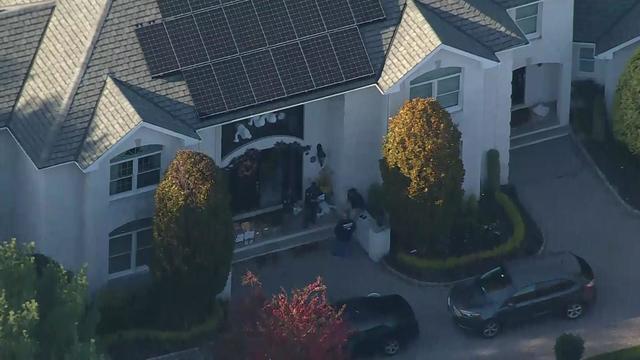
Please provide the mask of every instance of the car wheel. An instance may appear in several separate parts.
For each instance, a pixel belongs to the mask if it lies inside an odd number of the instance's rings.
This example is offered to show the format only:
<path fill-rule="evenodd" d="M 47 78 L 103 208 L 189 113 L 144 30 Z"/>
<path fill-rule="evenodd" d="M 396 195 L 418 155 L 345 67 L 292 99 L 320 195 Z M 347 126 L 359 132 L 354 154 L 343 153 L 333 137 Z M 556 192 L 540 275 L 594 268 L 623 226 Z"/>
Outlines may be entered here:
<path fill-rule="evenodd" d="M 481 330 L 481 335 L 485 338 L 492 338 L 496 336 L 500 332 L 501 328 L 501 327 L 500 323 L 495 320 L 489 320 L 484 323 L 484 324 Z"/>
<path fill-rule="evenodd" d="M 568 305 L 567 305 L 565 309 L 565 316 L 569 319 L 576 319 L 582 316 L 584 311 L 584 307 L 582 304 L 578 303 L 573 303 Z"/>
<path fill-rule="evenodd" d="M 384 344 L 383 351 L 385 355 L 390 356 L 397 354 L 400 349 L 400 344 L 398 340 L 393 339 L 389 339 L 384 342 Z"/>

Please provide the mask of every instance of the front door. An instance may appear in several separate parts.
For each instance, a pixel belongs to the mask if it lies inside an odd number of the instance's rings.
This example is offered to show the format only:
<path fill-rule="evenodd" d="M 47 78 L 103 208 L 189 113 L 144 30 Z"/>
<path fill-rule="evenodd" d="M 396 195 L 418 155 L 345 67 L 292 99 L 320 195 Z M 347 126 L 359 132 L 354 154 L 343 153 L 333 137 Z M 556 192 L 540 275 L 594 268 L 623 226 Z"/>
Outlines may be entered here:
<path fill-rule="evenodd" d="M 525 96 L 526 74 L 526 67 L 523 67 L 513 71 L 512 82 L 512 107 L 514 106 L 523 105 L 525 101 Z"/>

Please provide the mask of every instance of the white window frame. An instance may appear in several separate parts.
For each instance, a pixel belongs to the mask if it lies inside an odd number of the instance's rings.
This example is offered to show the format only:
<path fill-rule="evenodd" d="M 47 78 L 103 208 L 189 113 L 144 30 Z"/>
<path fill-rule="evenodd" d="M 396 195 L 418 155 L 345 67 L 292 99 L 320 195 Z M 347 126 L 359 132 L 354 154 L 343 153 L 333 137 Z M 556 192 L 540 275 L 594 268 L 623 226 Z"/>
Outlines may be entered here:
<path fill-rule="evenodd" d="M 131 248 L 129 249 L 130 253 L 130 265 L 129 269 L 128 269 L 113 273 L 109 273 L 109 268 L 110 262 L 112 257 L 120 256 L 127 253 L 123 253 L 111 255 L 108 250 L 107 255 L 108 259 L 107 266 L 108 278 L 111 279 L 129 275 L 137 273 L 145 272 L 149 271 L 149 267 L 146 265 L 137 266 L 137 252 L 139 249 L 137 248 L 138 238 L 138 233 L 147 230 L 152 230 L 152 226 L 147 226 L 129 232 L 116 234 L 118 235 L 109 236 L 109 248 L 111 244 L 111 240 L 117 238 L 129 235 L 131 235 Z M 152 248 L 152 244 L 148 247 L 143 248 L 145 249 Z"/>
<path fill-rule="evenodd" d="M 158 187 L 158 183 L 139 188 L 137 187 L 138 181 L 138 176 L 154 171 L 160 171 L 160 177 L 162 174 L 162 155 L 163 147 L 160 145 L 159 150 L 143 154 L 138 156 L 134 155 L 123 160 L 119 161 L 111 161 L 109 164 L 109 194 L 112 200 L 136 194 L 153 190 Z M 160 154 L 160 163 L 158 168 L 141 172 L 138 171 L 138 161 L 141 159 L 157 155 Z M 111 179 L 111 170 L 113 166 L 115 166 L 132 161 L 132 172 L 130 176 L 126 176 L 114 179 Z M 132 178 L 132 185 L 130 190 L 125 191 L 113 194 L 111 194 L 111 183 L 130 177 Z M 127 152 L 140 147 L 134 147 L 116 156 L 116 158 Z"/>
<path fill-rule="evenodd" d="M 412 88 L 429 84 L 432 86 L 432 98 L 436 99 L 440 96 L 451 95 L 449 94 L 458 93 L 458 104 L 453 106 L 448 107 L 444 108 L 450 112 L 454 112 L 458 111 L 462 109 L 462 96 L 463 74 L 462 68 L 460 68 L 460 72 L 431 80 L 426 81 L 413 84 L 409 83 L 409 96 L 411 99 L 411 88 Z M 441 94 L 438 94 L 438 85 L 437 85 L 439 81 L 446 80 L 455 77 L 459 77 L 458 91 L 453 91 Z M 429 72 L 426 72 L 419 75 L 420 76 L 425 74 Z"/>
<path fill-rule="evenodd" d="M 536 39 L 541 37 L 542 31 L 541 32 L 542 24 L 542 1 L 535 1 L 530 3 L 529 3 L 509 9 L 508 12 L 516 24 L 520 28 L 517 22 L 535 17 L 536 17 L 536 30 L 534 33 L 526 34 L 525 32 L 525 36 L 530 40 Z M 537 5 L 537 14 L 533 15 L 519 19 L 516 18 L 516 10 L 522 8 L 533 6 L 533 5 Z"/>
<path fill-rule="evenodd" d="M 578 68 L 578 72 L 582 73 L 583 74 L 594 74 L 595 72 L 596 59 L 595 58 L 595 44 L 580 44 L 578 47 L 578 62 L 577 66 Z M 589 49 L 593 51 L 593 57 L 589 58 L 583 58 L 581 55 L 581 50 L 583 49 Z M 581 66 L 583 61 L 584 62 L 591 62 L 593 65 L 593 70 L 591 71 L 584 71 Z"/>

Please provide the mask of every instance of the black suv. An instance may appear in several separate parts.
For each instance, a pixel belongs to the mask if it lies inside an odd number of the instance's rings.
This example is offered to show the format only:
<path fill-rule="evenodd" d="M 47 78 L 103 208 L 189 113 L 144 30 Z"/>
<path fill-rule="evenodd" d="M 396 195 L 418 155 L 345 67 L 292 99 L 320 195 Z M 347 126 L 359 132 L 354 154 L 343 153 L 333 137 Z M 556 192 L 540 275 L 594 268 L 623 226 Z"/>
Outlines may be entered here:
<path fill-rule="evenodd" d="M 448 301 L 448 307 L 455 321 L 460 327 L 477 331 L 485 338 L 491 338 L 497 335 L 504 325 L 526 320 L 550 313 L 560 314 L 570 319 L 580 318 L 586 306 L 594 302 L 596 293 L 593 271 L 584 259 L 568 252 L 561 252 L 508 262 L 482 275 L 458 284 L 451 289 Z"/>
<path fill-rule="evenodd" d="M 347 346 L 352 357 L 357 357 L 382 353 L 386 355 L 394 355 L 411 340 L 415 339 L 419 333 L 418 325 L 411 307 L 404 298 L 399 295 L 393 295 L 381 296 L 376 293 L 366 297 L 357 297 L 339 302 L 333 305 L 338 308 L 345 307 L 343 317 L 351 332 L 349 338 Z"/>

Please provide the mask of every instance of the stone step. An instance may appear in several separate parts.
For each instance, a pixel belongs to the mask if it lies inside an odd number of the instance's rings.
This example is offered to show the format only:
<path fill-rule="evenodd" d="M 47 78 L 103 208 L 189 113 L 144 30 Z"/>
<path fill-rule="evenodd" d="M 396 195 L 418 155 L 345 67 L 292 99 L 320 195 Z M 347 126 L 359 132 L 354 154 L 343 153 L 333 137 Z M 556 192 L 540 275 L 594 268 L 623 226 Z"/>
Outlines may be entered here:
<path fill-rule="evenodd" d="M 512 150 L 532 145 L 551 140 L 567 136 L 571 133 L 568 125 L 563 125 L 561 126 L 556 126 L 545 129 L 536 130 L 536 131 L 526 134 L 519 135 L 510 139 L 510 146 L 511 150 Z"/>
<path fill-rule="evenodd" d="M 265 241 L 258 243 L 246 246 L 242 248 L 235 250 L 232 262 L 236 263 L 252 259 L 261 256 L 276 252 L 287 250 L 300 246 L 333 238 L 333 232 L 334 224 L 315 227 L 296 234 L 287 235 L 283 237 Z"/>

